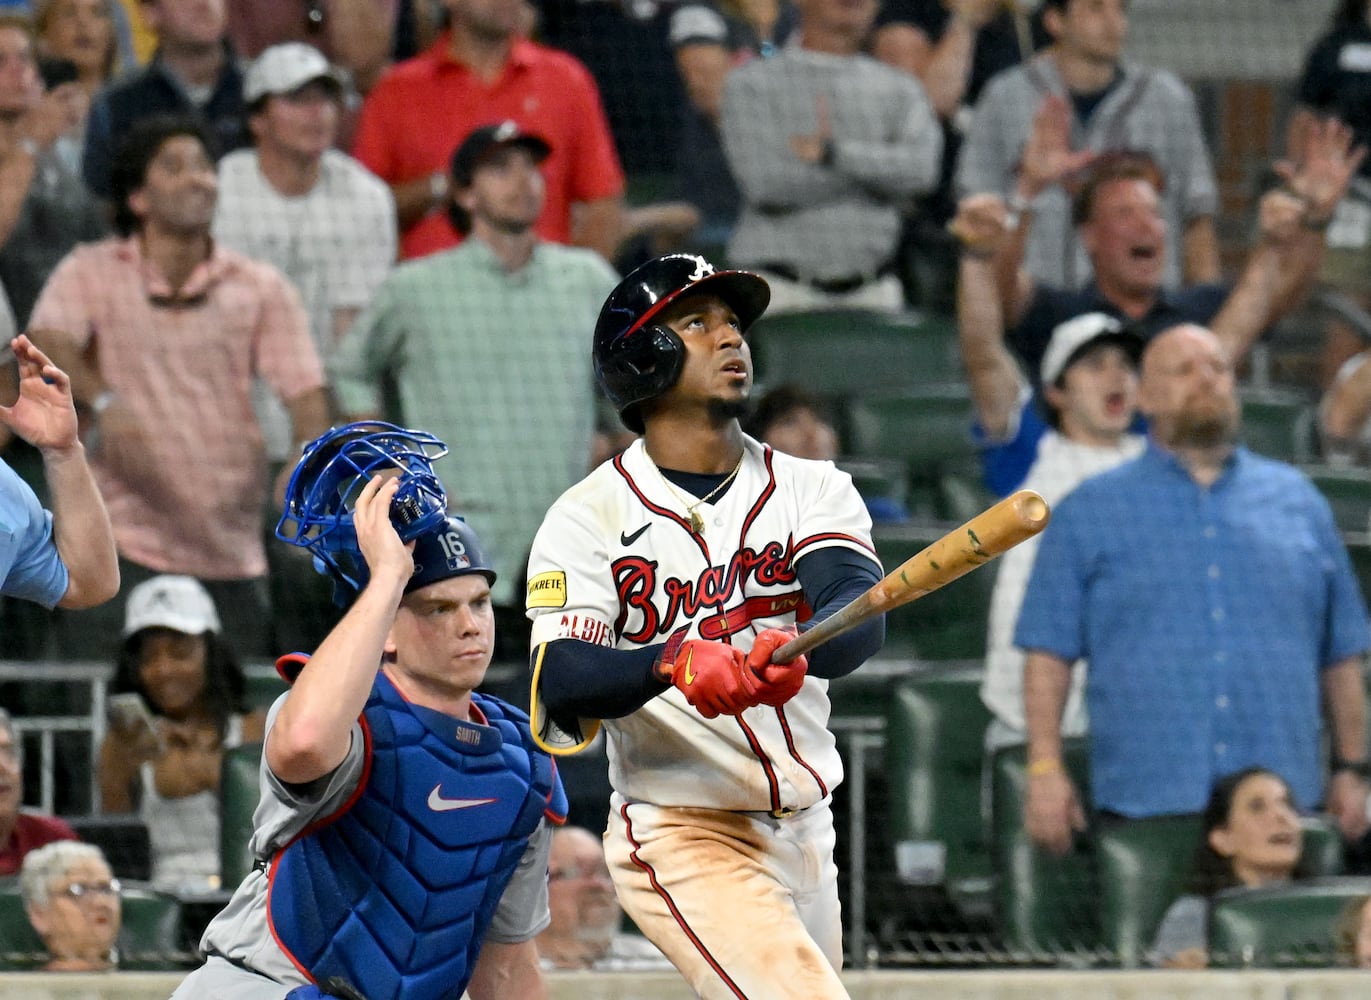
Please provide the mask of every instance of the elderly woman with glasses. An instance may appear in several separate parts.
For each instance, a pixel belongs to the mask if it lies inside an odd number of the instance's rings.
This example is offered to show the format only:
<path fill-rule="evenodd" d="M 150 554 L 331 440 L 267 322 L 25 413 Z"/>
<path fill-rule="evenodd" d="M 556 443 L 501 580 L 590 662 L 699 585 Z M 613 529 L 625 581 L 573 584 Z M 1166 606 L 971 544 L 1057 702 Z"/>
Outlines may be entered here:
<path fill-rule="evenodd" d="M 121 926 L 120 886 L 98 846 L 72 841 L 58 841 L 31 852 L 25 858 L 20 873 L 20 889 L 30 923 L 42 939 L 50 958 L 44 969 L 48 971 L 106 971 L 114 968 L 118 959 L 114 945 Z"/>

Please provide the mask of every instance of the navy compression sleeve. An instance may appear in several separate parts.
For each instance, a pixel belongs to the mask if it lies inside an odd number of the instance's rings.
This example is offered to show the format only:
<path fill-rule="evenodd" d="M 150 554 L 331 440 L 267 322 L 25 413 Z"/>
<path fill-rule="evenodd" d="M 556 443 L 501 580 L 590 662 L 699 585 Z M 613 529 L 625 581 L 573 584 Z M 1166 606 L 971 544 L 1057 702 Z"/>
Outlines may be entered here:
<path fill-rule="evenodd" d="M 799 627 L 802 632 L 831 616 L 882 578 L 879 565 L 870 557 L 853 549 L 837 546 L 830 546 L 807 553 L 796 564 L 797 577 L 814 611 L 812 618 Z M 883 614 L 868 621 L 846 633 L 820 645 L 808 654 L 808 674 L 830 680 L 852 672 L 883 646 L 885 632 Z"/>
<path fill-rule="evenodd" d="M 533 664 L 538 670 L 540 693 L 548 713 L 554 721 L 581 718 L 607 719 L 626 716 L 671 686 L 654 678 L 652 668 L 666 644 L 623 650 L 618 650 L 574 639 L 560 639 L 542 645 L 533 650 Z"/>

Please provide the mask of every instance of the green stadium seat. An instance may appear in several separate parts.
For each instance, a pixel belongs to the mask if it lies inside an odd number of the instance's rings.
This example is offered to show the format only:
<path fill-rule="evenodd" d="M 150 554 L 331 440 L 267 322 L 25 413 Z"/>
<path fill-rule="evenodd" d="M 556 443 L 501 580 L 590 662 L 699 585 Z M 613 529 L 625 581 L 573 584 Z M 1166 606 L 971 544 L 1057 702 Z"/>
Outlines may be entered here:
<path fill-rule="evenodd" d="M 1354 572 L 1358 579 L 1364 598 L 1371 600 L 1371 532 L 1344 532 L 1343 538 Z M 1371 693 L 1370 686 L 1367 693 Z"/>
<path fill-rule="evenodd" d="M 245 668 L 246 698 L 250 708 L 269 709 L 278 696 L 287 690 L 287 685 L 276 671 L 273 664 Z"/>
<path fill-rule="evenodd" d="M 222 757 L 220 795 L 220 851 L 221 885 L 231 889 L 237 886 L 251 869 L 255 860 L 250 847 L 254 813 L 260 798 L 259 769 L 263 748 L 262 743 L 250 743 L 225 751 Z"/>
<path fill-rule="evenodd" d="M 187 968 L 195 964 L 196 958 L 187 948 L 182 936 L 182 904 L 176 896 L 153 889 L 145 883 L 125 883 L 122 896 L 122 928 L 117 942 L 120 969 L 130 971 L 169 971 Z M 40 968 L 47 960 L 43 942 L 29 923 L 17 883 L 12 882 L 0 888 L 0 970 L 9 971 Z"/>
<path fill-rule="evenodd" d="M 924 660 L 983 660 L 985 653 L 985 632 L 993 586 L 999 563 L 992 561 L 930 594 L 887 613 L 885 656 L 914 656 Z M 873 541 L 885 572 L 890 572 L 957 525 L 949 522 L 910 521 L 901 523 L 876 525 L 873 529 Z"/>
<path fill-rule="evenodd" d="M 120 969 L 130 971 L 167 971 L 195 966 L 197 959 L 182 937 L 183 920 L 182 905 L 177 896 L 142 885 L 125 885 L 122 900 L 122 929 L 119 939 Z"/>
<path fill-rule="evenodd" d="M 1062 858 L 1053 857 L 1032 844 L 1023 826 L 1023 806 L 1027 780 L 1023 745 L 998 749 L 992 759 L 991 850 L 998 878 L 995 891 L 1001 933 L 1011 954 L 1022 960 L 1095 964 L 1105 955 L 1097 905 L 1098 883 L 1092 840 L 1085 836 Z M 1087 747 L 1084 740 L 1067 740 L 1063 745 L 1064 761 L 1083 800 L 1089 800 Z"/>
<path fill-rule="evenodd" d="M 1209 916 L 1210 966 L 1226 968 L 1326 967 L 1335 964 L 1333 925 L 1351 899 L 1371 894 L 1371 878 L 1321 878 L 1253 889 L 1234 889 L 1217 894 L 1212 901 Z"/>
<path fill-rule="evenodd" d="M 1241 439 L 1252 451 L 1277 459 L 1297 464 L 1310 462 L 1314 452 L 1314 407 L 1305 395 L 1297 392 L 1273 389 L 1245 389 L 1240 392 L 1242 419 Z"/>
<path fill-rule="evenodd" d="M 934 669 L 898 682 L 891 691 L 886 719 L 886 777 L 890 791 L 890 823 L 898 876 L 907 885 L 944 885 L 953 901 L 987 899 L 993 868 L 982 807 L 982 777 L 985 762 L 984 733 L 991 717 L 978 695 L 984 672 L 979 663 Z"/>
<path fill-rule="evenodd" d="M 768 386 L 794 382 L 817 394 L 831 398 L 858 397 L 875 390 L 906 388 L 923 384 L 956 381 L 962 377 L 955 327 L 951 321 L 916 313 L 894 316 L 862 310 L 835 309 L 763 316 L 749 332 L 758 381 Z"/>
<path fill-rule="evenodd" d="M 908 470 L 904 463 L 894 459 L 840 457 L 836 463 L 839 468 L 850 475 L 857 490 L 864 500 L 883 499 L 901 505 L 905 503 L 908 485 Z"/>
<path fill-rule="evenodd" d="M 1302 468 L 1329 503 L 1339 530 L 1348 533 L 1365 533 L 1371 530 L 1371 471 L 1362 468 L 1307 465 Z"/>
<path fill-rule="evenodd" d="M 1168 906 L 1181 895 L 1201 833 L 1201 817 L 1194 814 L 1109 823 L 1098 829 L 1095 838 L 1100 887 L 1101 923 L 1105 944 L 1125 968 L 1139 967 Z"/>

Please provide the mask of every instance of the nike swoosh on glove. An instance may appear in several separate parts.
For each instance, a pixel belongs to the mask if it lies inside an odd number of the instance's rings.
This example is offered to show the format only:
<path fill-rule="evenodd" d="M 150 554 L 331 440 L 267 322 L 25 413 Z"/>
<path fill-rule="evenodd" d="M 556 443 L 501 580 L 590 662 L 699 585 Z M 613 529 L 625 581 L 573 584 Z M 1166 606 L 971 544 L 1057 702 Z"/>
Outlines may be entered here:
<path fill-rule="evenodd" d="M 659 662 L 654 671 L 660 679 L 669 681 L 704 718 L 711 719 L 721 715 L 737 715 L 758 703 L 753 694 L 756 682 L 744 668 L 746 657 L 742 651 L 728 644 L 697 639 L 682 642 L 670 662 Z"/>

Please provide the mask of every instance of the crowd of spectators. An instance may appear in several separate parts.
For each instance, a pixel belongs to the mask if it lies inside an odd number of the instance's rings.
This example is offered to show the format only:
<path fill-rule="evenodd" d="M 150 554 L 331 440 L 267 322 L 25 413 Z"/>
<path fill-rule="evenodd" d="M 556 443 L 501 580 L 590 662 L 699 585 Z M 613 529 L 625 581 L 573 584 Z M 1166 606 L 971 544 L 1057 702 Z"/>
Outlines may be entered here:
<path fill-rule="evenodd" d="M 0 324 L 15 360 L 0 377 L 0 511 L 19 528 L 0 550 L 0 626 L 25 625 L 7 648 L 40 658 L 117 662 L 113 693 L 138 693 L 155 721 L 146 733 L 111 729 L 95 776 L 104 810 L 177 819 L 152 825 L 154 882 L 183 892 L 217 878 L 217 769 L 224 749 L 261 738 L 263 714 L 243 700 L 242 663 L 318 644 L 339 612 L 306 558 L 269 540 L 298 448 L 341 419 L 391 419 L 430 430 L 453 447 L 439 465 L 454 503 L 490 547 L 501 660 L 520 661 L 529 635 L 522 598 L 528 548 L 548 506 L 616 445 L 606 439 L 588 360 L 590 332 L 630 240 L 653 228 L 766 277 L 773 315 L 848 307 L 895 315 L 952 301 L 987 489 L 998 495 L 1028 485 L 1057 508 L 1051 529 L 1003 559 L 989 617 L 984 699 L 996 717 L 986 745 L 1028 742 L 1027 829 L 1041 849 L 1062 853 L 1086 822 L 1218 810 L 1203 845 L 1241 867 L 1225 838 L 1244 787 L 1265 779 L 1280 811 L 1329 810 L 1350 844 L 1367 835 L 1367 759 L 1363 676 L 1368 614 L 1327 506 L 1305 479 L 1238 446 L 1237 376 L 1255 343 L 1325 280 L 1368 306 L 1371 15 L 1364 0 L 1346 0 L 1308 57 L 1274 187 L 1254 194 L 1250 246 L 1234 274 L 1220 266 L 1218 182 L 1194 95 L 1175 73 L 1128 60 L 1125 0 L 1045 0 L 1034 14 L 994 0 L 686 0 L 663 7 L 658 57 L 680 83 L 674 135 L 626 134 L 605 110 L 603 77 L 540 35 L 540 9 L 522 0 L 37 0 L 0 14 Z M 1320 420 L 1332 456 L 1358 463 L 1371 456 L 1371 355 L 1340 346 Z M 824 462 L 840 459 L 843 431 L 820 401 L 794 385 L 767 397 L 749 430 L 778 449 Z M 23 854 L 72 830 L 20 812 L 23 784 L 8 716 L 0 713 L 0 874 L 16 872 Z M 666 143 L 685 215 L 634 214 L 626 149 Z M 1091 735 L 1090 799 L 1066 777 L 1060 740 Z M 1164 923 L 1157 955 L 1194 940 L 1201 902 Z M 107 870 L 68 876 L 45 857 L 32 885 L 108 883 Z M 81 899 L 35 891 L 34 914 Z M 603 884 L 569 853 L 566 880 Z M 869 500 L 873 520 L 902 520 L 907 511 Z M 932 291 L 910 275 L 921 267 L 946 280 Z M 16 613 L 23 600 L 52 614 Z"/>

